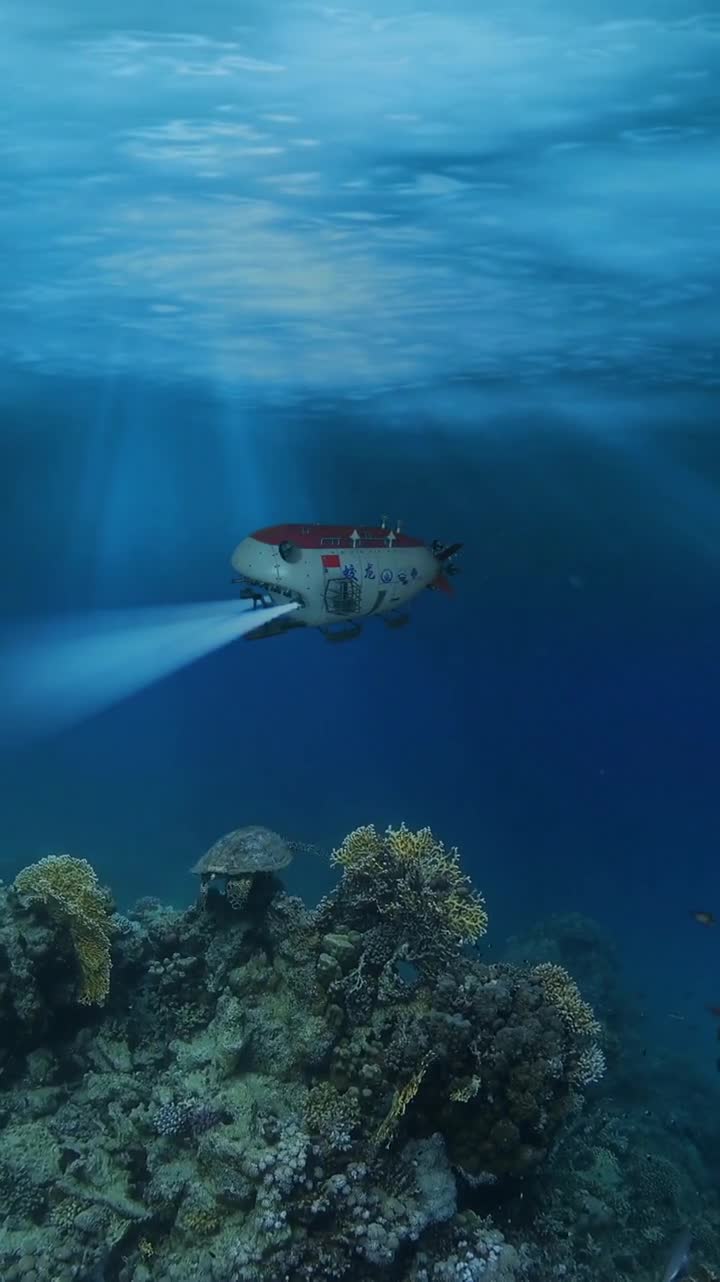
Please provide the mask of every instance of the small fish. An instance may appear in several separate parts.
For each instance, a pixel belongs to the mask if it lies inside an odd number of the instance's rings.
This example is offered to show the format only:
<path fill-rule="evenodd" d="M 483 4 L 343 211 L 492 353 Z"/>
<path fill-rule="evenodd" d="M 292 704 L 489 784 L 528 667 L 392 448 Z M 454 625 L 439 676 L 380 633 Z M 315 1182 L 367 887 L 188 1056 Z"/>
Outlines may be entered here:
<path fill-rule="evenodd" d="M 678 1282 L 687 1276 L 689 1267 L 691 1243 L 691 1234 L 686 1230 L 678 1235 L 673 1245 L 664 1271 L 662 1275 L 662 1282 Z"/>
<path fill-rule="evenodd" d="M 691 915 L 695 921 L 704 926 L 712 926 L 716 924 L 716 918 L 712 912 L 701 910 L 691 910 Z"/>

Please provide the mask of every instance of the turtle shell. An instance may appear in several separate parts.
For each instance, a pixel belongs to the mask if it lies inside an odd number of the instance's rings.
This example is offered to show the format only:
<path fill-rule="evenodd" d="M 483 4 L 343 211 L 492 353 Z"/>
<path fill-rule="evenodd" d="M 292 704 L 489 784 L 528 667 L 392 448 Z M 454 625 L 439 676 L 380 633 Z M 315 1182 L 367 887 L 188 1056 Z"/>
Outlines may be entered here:
<path fill-rule="evenodd" d="M 293 856 L 290 848 L 283 838 L 270 829 L 257 825 L 250 825 L 230 832 L 214 843 L 192 868 L 192 872 L 204 876 L 211 875 L 229 877 L 251 876 L 256 873 L 280 870 L 289 864 Z"/>

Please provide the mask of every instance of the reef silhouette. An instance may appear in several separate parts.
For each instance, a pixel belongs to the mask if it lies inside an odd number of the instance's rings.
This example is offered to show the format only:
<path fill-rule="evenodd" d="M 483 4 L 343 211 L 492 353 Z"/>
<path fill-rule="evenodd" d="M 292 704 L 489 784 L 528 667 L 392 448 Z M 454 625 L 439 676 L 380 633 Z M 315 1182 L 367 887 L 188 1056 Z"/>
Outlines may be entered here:
<path fill-rule="evenodd" d="M 0 891 L 0 1206 L 0 1269 L 4 1282 L 262 1282 L 393 1279 L 397 1282 L 460 1282 L 637 1277 L 652 1276 L 668 1223 L 681 1219 L 693 1195 L 689 1156 L 641 1158 L 632 1151 L 632 1123 L 607 1093 L 607 1078 L 619 1062 L 622 1037 L 612 958 L 584 918 L 558 918 L 545 942 L 537 935 L 525 941 L 526 959 L 487 962 L 475 947 L 489 925 L 485 902 L 463 871 L 457 849 L 446 849 L 430 830 L 366 826 L 351 832 L 331 856 L 340 880 L 315 909 L 286 893 L 277 873 L 290 860 L 292 844 L 257 826 L 226 835 L 195 867 L 201 879 L 197 901 L 182 911 L 145 898 L 121 915 L 88 862 L 63 854 L 40 859 Z M 713 1248 L 709 1203 L 694 1227 L 709 1271 Z M 565 962 L 575 957 L 603 1009 L 592 1009 Z"/>

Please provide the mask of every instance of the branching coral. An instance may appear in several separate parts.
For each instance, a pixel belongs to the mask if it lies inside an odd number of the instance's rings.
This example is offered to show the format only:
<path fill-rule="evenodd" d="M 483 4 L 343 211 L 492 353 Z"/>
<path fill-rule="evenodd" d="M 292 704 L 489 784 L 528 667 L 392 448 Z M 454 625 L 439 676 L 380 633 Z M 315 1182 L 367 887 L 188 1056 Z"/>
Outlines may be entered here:
<path fill-rule="evenodd" d="M 427 827 L 412 833 L 403 823 L 399 829 L 390 828 L 380 835 L 372 824 L 352 831 L 330 858 L 344 869 L 345 890 L 358 907 L 365 906 L 376 919 L 378 914 L 392 930 L 397 946 L 404 944 L 414 960 L 432 955 L 446 957 L 464 943 L 477 940 L 487 929 L 487 915 L 484 902 L 461 869 L 457 848 L 446 849 Z"/>
<path fill-rule="evenodd" d="M 598 1083 L 605 1076 L 606 1066 L 605 1054 L 595 1042 L 583 1048 L 578 1057 L 576 1064 L 570 1069 L 570 1081 L 582 1088 Z"/>
<path fill-rule="evenodd" d="M 540 982 L 547 1001 L 556 1006 L 566 1026 L 574 1033 L 594 1038 L 600 1033 L 601 1028 L 589 1004 L 583 999 L 575 982 L 563 967 L 550 963 L 545 963 L 534 967 L 532 973 Z"/>
<path fill-rule="evenodd" d="M 352 1135 L 359 1122 L 359 1109 L 357 1096 L 349 1092 L 339 1093 L 330 1081 L 324 1080 L 317 1083 L 309 1090 L 305 1107 L 305 1119 L 309 1133 L 320 1137 L 321 1141 L 336 1151 L 344 1151 L 351 1147 Z"/>
<path fill-rule="evenodd" d="M 111 912 L 92 866 L 85 860 L 66 855 L 46 857 L 22 870 L 15 879 L 14 888 L 21 897 L 31 902 L 41 902 L 53 919 L 65 926 L 69 932 L 77 958 L 81 975 L 80 1002 L 84 1004 L 103 1004 L 109 992 Z"/>

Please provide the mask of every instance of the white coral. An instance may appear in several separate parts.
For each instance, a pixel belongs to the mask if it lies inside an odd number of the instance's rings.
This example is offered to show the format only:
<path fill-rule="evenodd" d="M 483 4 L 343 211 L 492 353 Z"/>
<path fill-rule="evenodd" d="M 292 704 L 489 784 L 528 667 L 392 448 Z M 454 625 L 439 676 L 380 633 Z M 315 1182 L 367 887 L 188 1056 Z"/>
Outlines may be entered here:
<path fill-rule="evenodd" d="M 603 1051 L 596 1043 L 592 1043 L 581 1052 L 571 1074 L 571 1079 L 574 1084 L 581 1087 L 586 1087 L 600 1081 L 606 1072 L 606 1061 Z"/>

